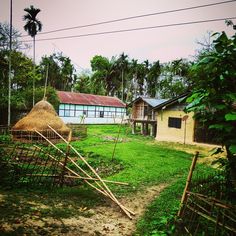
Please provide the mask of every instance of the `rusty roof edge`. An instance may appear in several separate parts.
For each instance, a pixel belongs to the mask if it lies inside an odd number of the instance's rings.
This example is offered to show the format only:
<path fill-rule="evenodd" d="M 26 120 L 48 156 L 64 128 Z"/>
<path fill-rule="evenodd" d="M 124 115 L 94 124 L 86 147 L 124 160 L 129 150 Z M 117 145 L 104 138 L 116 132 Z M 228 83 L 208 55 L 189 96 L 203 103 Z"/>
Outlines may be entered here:
<path fill-rule="evenodd" d="M 74 96 L 80 95 L 85 97 L 83 98 L 87 99 L 88 96 L 91 96 L 97 98 L 103 98 L 110 99 L 114 101 L 114 100 L 120 104 L 110 105 L 105 104 L 101 103 L 91 104 L 85 104 L 88 105 L 92 105 L 107 106 L 112 107 L 110 106 L 117 107 L 126 107 L 127 105 L 122 101 L 118 98 L 116 97 L 100 95 L 90 94 L 76 92 L 62 91 L 57 91 L 57 94 L 59 98 L 60 102 L 65 103 L 65 102 L 61 101 L 62 100 L 61 97 L 63 96 L 67 96 L 70 100 L 71 96 L 76 95 Z M 75 102 L 77 103 L 70 101 L 72 102 L 66 102 L 68 104 L 84 105 L 83 104 L 85 103 L 79 102 Z"/>

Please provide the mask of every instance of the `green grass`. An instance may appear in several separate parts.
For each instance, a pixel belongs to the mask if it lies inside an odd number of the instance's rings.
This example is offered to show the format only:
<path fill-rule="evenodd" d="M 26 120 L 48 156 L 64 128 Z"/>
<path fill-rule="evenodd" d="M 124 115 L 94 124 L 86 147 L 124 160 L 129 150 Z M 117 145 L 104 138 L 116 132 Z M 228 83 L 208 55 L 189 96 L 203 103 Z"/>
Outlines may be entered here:
<path fill-rule="evenodd" d="M 134 192 L 143 190 L 149 186 L 155 185 L 167 182 L 168 186 L 161 194 L 150 206 L 144 216 L 138 223 L 138 227 L 136 235 L 158 235 L 166 224 L 176 212 L 193 155 L 183 151 L 178 150 L 169 144 L 155 142 L 153 138 L 136 135 L 132 135 L 129 127 L 122 127 L 118 142 L 116 147 L 113 163 L 112 156 L 119 127 L 115 125 L 90 125 L 88 128 L 88 134 L 87 138 L 72 143 L 72 145 L 84 155 L 89 163 L 95 168 L 102 169 L 101 176 L 114 180 L 128 182 L 130 186 L 118 186 L 110 185 L 115 194 L 121 196 L 134 194 Z M 49 190 L 39 189 L 30 191 L 23 189 L 14 189 L 8 190 L 0 189 L 0 196 L 3 195 L 3 200 L 0 199 L 0 222 L 10 222 L 16 218 L 23 219 L 33 215 L 37 212 L 36 217 L 52 217 L 57 219 L 88 214 L 81 209 L 87 208 L 91 209 L 97 205 L 106 204 L 102 197 L 87 187 L 78 187 Z M 66 144 L 58 144 L 59 148 L 66 149 Z M 206 170 L 210 169 L 203 166 L 199 166 L 199 170 Z M 36 202 L 36 205 L 30 206 L 32 201 Z M 40 205 L 46 205 L 46 208 L 40 208 Z M 178 149 L 181 149 L 181 145 L 178 145 Z M 65 208 L 65 204 L 69 206 Z"/>

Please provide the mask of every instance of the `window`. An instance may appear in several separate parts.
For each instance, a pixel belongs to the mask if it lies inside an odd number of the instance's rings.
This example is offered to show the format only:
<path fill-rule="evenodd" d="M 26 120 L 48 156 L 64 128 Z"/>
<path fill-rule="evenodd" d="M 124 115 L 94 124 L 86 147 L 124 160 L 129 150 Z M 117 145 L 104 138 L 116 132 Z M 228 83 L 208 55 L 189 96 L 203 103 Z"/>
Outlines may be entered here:
<path fill-rule="evenodd" d="M 181 123 L 182 119 L 181 118 L 169 117 L 168 122 L 168 127 L 176 128 L 181 129 Z"/>
<path fill-rule="evenodd" d="M 104 117 L 104 111 L 100 111 L 100 113 L 99 117 L 102 118 Z"/>

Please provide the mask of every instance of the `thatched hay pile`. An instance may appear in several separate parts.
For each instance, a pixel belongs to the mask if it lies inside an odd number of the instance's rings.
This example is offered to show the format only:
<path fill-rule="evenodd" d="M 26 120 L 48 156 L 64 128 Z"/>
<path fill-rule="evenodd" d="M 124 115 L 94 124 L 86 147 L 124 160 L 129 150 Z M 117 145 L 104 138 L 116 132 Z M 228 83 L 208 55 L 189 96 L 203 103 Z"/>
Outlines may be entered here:
<path fill-rule="evenodd" d="M 26 134 L 26 132 L 30 133 L 35 131 L 36 130 L 45 133 L 45 132 L 49 132 L 51 131 L 49 127 L 47 126 L 49 125 L 61 134 L 68 135 L 70 131 L 70 129 L 66 126 L 62 120 L 57 114 L 52 105 L 48 102 L 44 100 L 42 100 L 37 103 L 28 114 L 16 123 L 12 128 L 12 133 L 14 137 L 15 134 L 19 135 L 19 131 L 20 131 L 25 133 L 24 137 Z"/>

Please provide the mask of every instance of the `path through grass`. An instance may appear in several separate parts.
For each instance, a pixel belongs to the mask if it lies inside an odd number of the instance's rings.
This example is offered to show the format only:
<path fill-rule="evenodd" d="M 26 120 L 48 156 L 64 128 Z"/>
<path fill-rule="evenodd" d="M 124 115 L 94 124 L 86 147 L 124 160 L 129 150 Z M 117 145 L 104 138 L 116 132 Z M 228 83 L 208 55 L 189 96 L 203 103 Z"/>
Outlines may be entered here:
<path fill-rule="evenodd" d="M 182 193 L 184 184 L 193 155 L 179 150 L 176 150 L 161 143 L 157 143 L 153 138 L 136 135 L 131 135 L 129 128 L 123 126 L 115 151 L 114 159 L 122 168 L 118 169 L 115 173 L 109 172 L 108 179 L 127 182 L 131 185 L 127 187 L 123 186 L 110 186 L 116 195 L 129 197 L 137 191 L 144 191 L 148 187 L 165 183 L 170 186 L 162 193 L 165 195 L 158 200 L 154 201 L 145 215 L 138 224 L 138 230 L 135 235 L 150 235 L 155 234 L 155 230 L 156 225 L 153 221 L 158 222 L 158 218 L 162 217 L 165 211 L 171 215 L 175 211 Z M 91 209 L 96 206 L 104 204 L 103 197 L 98 195 L 86 187 L 74 187 L 70 188 L 58 189 L 53 191 L 40 189 L 28 191 L 24 189 L 16 189 L 7 190 L 0 187 L 0 223 L 6 223 L 13 224 L 12 232 L 19 230 L 14 219 L 19 219 L 23 226 L 22 232 L 26 233 L 30 230 L 25 227 L 25 222 L 33 217 L 44 219 L 48 217 L 62 219 L 71 217 L 90 216 L 84 209 Z M 98 164 L 98 158 L 103 161 L 108 166 L 111 162 L 115 141 L 119 127 L 114 125 L 92 125 L 88 127 L 88 138 L 79 141 L 73 142 L 72 145 L 88 157 L 88 162 Z M 45 235 L 49 235 L 54 231 L 52 226 L 48 231 L 44 232 Z M 0 228 L 1 235 L 7 232 L 7 228 Z M 59 144 L 59 148 L 66 148 L 66 144 Z M 45 227 L 47 220 L 45 220 L 45 224 L 39 227 L 41 231 Z M 208 171 L 208 167 L 200 166 L 204 171 Z M 61 225 L 63 231 L 67 231 L 66 226 Z M 36 234 L 38 233 L 37 229 L 32 229 Z M 99 164 L 96 168 L 100 168 Z M 166 200 L 168 204 L 164 204 Z M 154 213 L 158 210 L 158 214 Z"/>

